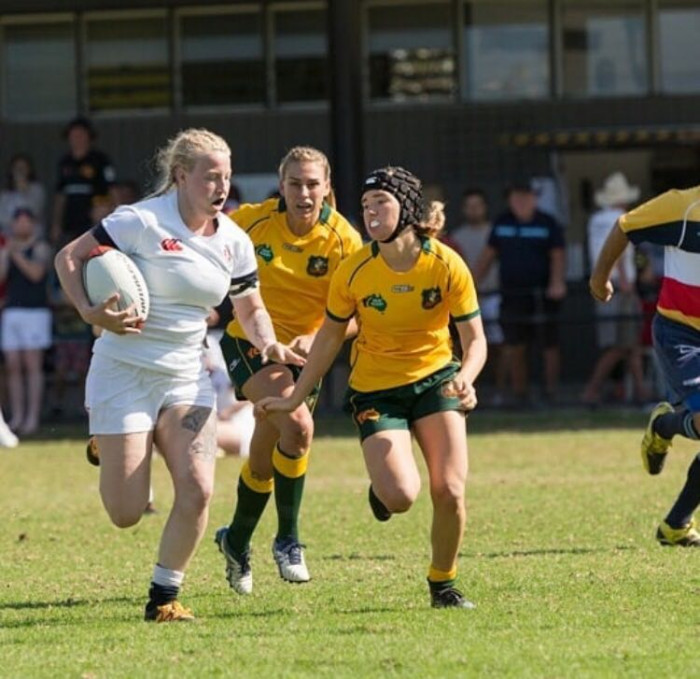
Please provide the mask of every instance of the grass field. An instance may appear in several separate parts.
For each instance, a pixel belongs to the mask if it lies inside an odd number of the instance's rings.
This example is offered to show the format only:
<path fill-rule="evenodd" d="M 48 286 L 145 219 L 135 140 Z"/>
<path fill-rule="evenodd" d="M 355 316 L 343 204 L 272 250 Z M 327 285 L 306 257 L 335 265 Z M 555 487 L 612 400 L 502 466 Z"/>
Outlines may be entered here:
<path fill-rule="evenodd" d="M 429 608 L 425 576 L 428 563 L 429 501 L 425 490 L 410 513 L 378 525 L 366 505 L 366 481 L 358 446 L 345 421 L 326 421 L 314 447 L 303 514 L 303 537 L 313 581 L 307 585 L 289 585 L 279 580 L 269 551 L 275 523 L 270 506 L 254 540 L 255 594 L 243 599 L 232 594 L 225 583 L 223 562 L 212 541 L 214 529 L 230 519 L 239 461 L 220 459 L 209 530 L 190 569 L 182 599 L 199 617 L 193 625 L 149 625 L 140 620 L 164 511 L 123 532 L 111 527 L 99 502 L 96 470 L 83 461 L 83 440 L 57 430 L 55 439 L 24 443 L 14 451 L 0 450 L 0 677 L 324 677 L 689 677 L 700 671 L 696 648 L 699 624 L 700 553 L 659 547 L 653 540 L 654 529 L 680 487 L 696 445 L 678 439 L 663 475 L 653 478 L 643 474 L 637 447 L 646 416 L 638 413 L 598 415 L 554 412 L 529 415 L 474 414 L 470 423 L 471 474 L 468 489 L 469 523 L 460 564 L 460 587 L 479 605 L 476 611 L 436 611 Z M 155 460 L 154 475 L 158 506 L 167 509 L 171 494 L 162 460 Z"/>

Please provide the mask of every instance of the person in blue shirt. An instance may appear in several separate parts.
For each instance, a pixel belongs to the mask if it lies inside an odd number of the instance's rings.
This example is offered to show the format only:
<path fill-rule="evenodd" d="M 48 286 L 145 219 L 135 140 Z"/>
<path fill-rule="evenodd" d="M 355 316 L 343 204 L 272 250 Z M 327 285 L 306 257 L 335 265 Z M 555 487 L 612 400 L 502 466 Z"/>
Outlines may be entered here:
<path fill-rule="evenodd" d="M 554 399 L 560 371 L 558 317 L 561 301 L 566 296 L 565 269 L 565 245 L 563 231 L 555 218 L 537 209 L 537 198 L 529 182 L 511 184 L 506 193 L 508 210 L 495 220 L 488 241 L 475 267 L 474 276 L 478 284 L 485 276 L 496 259 L 500 261 L 500 285 L 502 296 L 500 316 L 504 337 L 512 393 L 516 402 L 525 403 L 528 398 L 528 347 L 543 345 L 545 393 L 546 399 Z"/>

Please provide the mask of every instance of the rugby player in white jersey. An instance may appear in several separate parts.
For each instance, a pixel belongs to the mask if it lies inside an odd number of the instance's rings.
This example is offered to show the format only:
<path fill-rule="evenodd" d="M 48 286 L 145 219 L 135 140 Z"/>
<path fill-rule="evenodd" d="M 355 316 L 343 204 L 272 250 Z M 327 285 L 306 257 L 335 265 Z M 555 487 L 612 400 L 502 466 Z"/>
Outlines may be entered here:
<path fill-rule="evenodd" d="M 109 517 L 119 528 L 137 524 L 148 501 L 152 450 L 155 443 L 165 460 L 174 485 L 174 503 L 162 535 L 144 619 L 157 622 L 193 620 L 193 615 L 177 599 L 187 566 L 206 527 L 213 485 L 216 444 L 214 393 L 202 359 L 207 315 L 229 292 L 235 311 L 250 341 L 267 360 L 300 365 L 305 361 L 276 339 L 273 327 L 259 293 L 256 259 L 250 238 L 220 211 L 227 196 L 231 175 L 230 149 L 222 138 L 202 128 L 182 131 L 158 152 L 160 179 L 154 194 L 140 202 L 119 208 L 90 231 L 66 245 L 56 256 L 56 268 L 63 289 L 86 323 L 105 329 L 95 345 L 86 384 L 86 400 L 91 434 L 96 437 L 100 455 L 100 493 Z M 115 296 L 96 306 L 89 302 L 82 281 L 82 267 L 97 245 L 113 246 L 130 256 L 144 275 L 150 294 L 150 312 L 145 322 L 133 309 L 114 310 Z"/>

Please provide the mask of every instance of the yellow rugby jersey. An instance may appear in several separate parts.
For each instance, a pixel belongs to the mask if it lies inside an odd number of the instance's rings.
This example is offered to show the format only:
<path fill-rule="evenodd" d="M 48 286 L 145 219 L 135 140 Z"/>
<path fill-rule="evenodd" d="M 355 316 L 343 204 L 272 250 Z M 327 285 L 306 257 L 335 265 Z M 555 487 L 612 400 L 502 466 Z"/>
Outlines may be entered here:
<path fill-rule="evenodd" d="M 363 246 L 360 235 L 345 218 L 324 202 L 318 223 L 305 236 L 297 236 L 288 228 L 284 199 L 273 198 L 259 204 L 245 204 L 229 215 L 252 238 L 257 259 L 261 295 L 272 320 L 278 340 L 287 343 L 297 336 L 316 332 L 322 323 L 331 276 L 343 259 Z M 235 337 L 246 338 L 245 334 L 239 322 L 235 319 L 227 325 L 227 333 Z"/>
<path fill-rule="evenodd" d="M 451 315 L 457 321 L 468 320 L 480 313 L 473 279 L 463 259 L 448 246 L 432 238 L 424 238 L 422 250 L 414 267 L 408 272 L 397 272 L 390 268 L 380 254 L 377 243 L 370 243 L 343 262 L 332 278 L 326 314 L 333 320 L 342 321 L 356 315 L 360 330 L 352 346 L 350 387 L 362 392 L 381 390 L 412 383 L 423 378 L 448 364 L 453 356 L 448 324 Z"/>

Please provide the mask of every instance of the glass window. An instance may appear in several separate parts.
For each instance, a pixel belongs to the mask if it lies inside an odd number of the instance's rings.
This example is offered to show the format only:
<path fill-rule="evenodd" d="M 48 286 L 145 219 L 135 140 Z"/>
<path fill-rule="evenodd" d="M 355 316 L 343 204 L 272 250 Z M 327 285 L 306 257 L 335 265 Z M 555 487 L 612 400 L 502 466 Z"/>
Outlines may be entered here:
<path fill-rule="evenodd" d="M 329 86 L 328 79 L 328 59 L 326 45 L 326 10 L 280 11 L 274 13 L 274 40 L 276 97 L 278 102 L 301 102 L 320 101 L 328 99 Z"/>
<path fill-rule="evenodd" d="M 369 82 L 369 92 L 372 99 L 417 100 L 453 96 L 456 90 L 456 74 L 455 53 L 450 25 L 450 4 L 441 2 L 436 4 L 376 6 L 368 8 Z"/>
<path fill-rule="evenodd" d="M 4 28 L 4 55 L 1 59 L 5 85 L 5 115 L 9 118 L 24 118 L 53 117 L 63 119 L 75 113 L 77 105 L 74 29 L 72 22 L 61 23 L 9 25 Z"/>
<path fill-rule="evenodd" d="M 205 15 L 183 15 L 180 22 L 181 38 L 181 73 L 183 105 L 188 106 L 227 105 L 259 103 L 265 103 L 265 65 L 262 32 L 262 17 L 260 12 Z"/>
<path fill-rule="evenodd" d="M 467 98 L 477 100 L 534 99 L 548 97 L 550 92 L 549 41 L 547 0 L 478 0 L 465 3 L 464 36 L 464 91 Z"/>
<path fill-rule="evenodd" d="M 700 92 L 700 7 L 697 0 L 660 0 L 658 4 L 659 16 L 660 70 L 661 91 L 668 93 L 681 93 Z"/>
<path fill-rule="evenodd" d="M 565 0 L 562 9 L 563 35 L 563 86 L 565 94 L 576 96 L 606 96 L 640 94 L 645 93 L 648 88 L 646 42 L 643 8 L 643 0 Z"/>
<path fill-rule="evenodd" d="M 168 27 L 165 15 L 160 16 L 142 16 L 89 18 L 86 27 L 85 55 L 87 72 L 87 89 L 88 103 L 90 111 L 133 109 L 144 109 L 169 107 L 171 103 L 171 82 L 168 55 Z"/>

